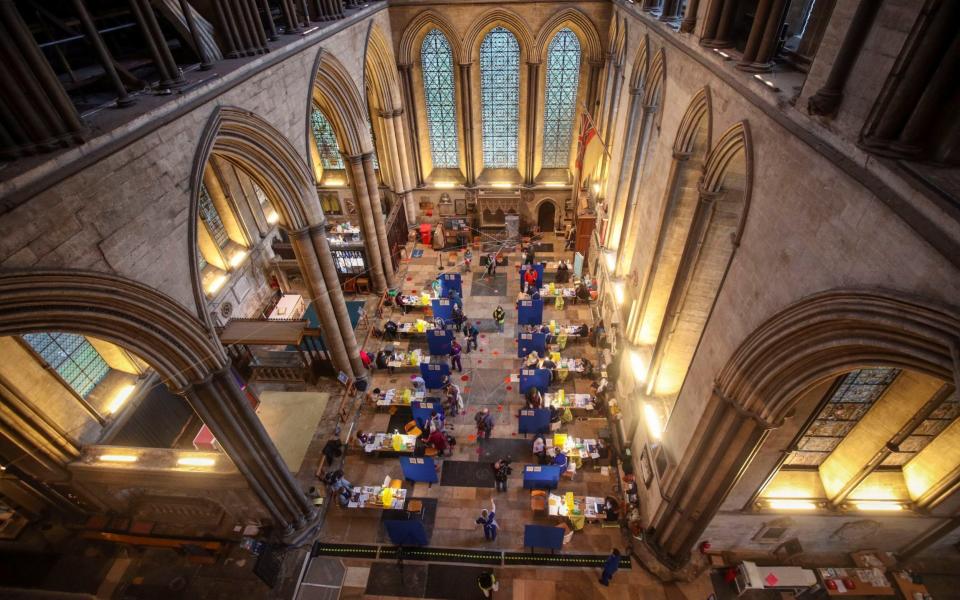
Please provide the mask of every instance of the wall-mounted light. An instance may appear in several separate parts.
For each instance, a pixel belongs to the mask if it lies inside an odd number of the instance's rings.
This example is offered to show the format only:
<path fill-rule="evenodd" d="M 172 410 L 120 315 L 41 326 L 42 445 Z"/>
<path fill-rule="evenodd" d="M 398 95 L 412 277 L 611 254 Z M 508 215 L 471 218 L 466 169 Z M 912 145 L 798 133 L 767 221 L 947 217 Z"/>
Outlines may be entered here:
<path fill-rule="evenodd" d="M 769 508 L 777 510 L 815 510 L 818 508 L 818 504 L 812 500 L 800 499 L 767 499 L 765 502 Z"/>
<path fill-rule="evenodd" d="M 276 211 L 271 208 L 268 212 L 266 216 L 266 221 L 267 219 L 268 224 L 273 225 L 277 224 L 279 221 L 279 215 Z"/>
<path fill-rule="evenodd" d="M 437 181 L 439 182 L 434 182 L 433 187 L 441 189 L 451 189 L 456 187 L 456 182 L 452 181 Z"/>
<path fill-rule="evenodd" d="M 177 465 L 180 466 L 203 467 L 213 467 L 216 463 L 216 459 L 209 457 L 201 457 L 189 456 L 187 457 L 182 457 L 177 460 Z"/>
<path fill-rule="evenodd" d="M 905 510 L 903 504 L 893 501 L 865 500 L 867 501 L 852 501 L 851 503 L 857 510 L 866 511 L 889 512 L 897 512 Z"/>
<path fill-rule="evenodd" d="M 613 281 L 612 283 L 614 295 L 615 300 L 618 305 L 622 305 L 624 301 L 625 285 L 623 281 Z"/>
<path fill-rule="evenodd" d="M 240 248 L 233 251 L 230 257 L 229 261 L 230 267 L 236 269 L 242 264 L 249 254 L 247 250 L 243 248 Z"/>
<path fill-rule="evenodd" d="M 133 463 L 138 461 L 138 456 L 127 454 L 106 454 L 98 456 L 98 460 L 102 462 L 125 463 Z"/>
<path fill-rule="evenodd" d="M 223 286 L 226 282 L 228 278 L 227 274 L 221 271 L 220 273 L 213 276 L 205 286 L 204 285 L 207 294 L 212 295 L 217 293 Z"/>
<path fill-rule="evenodd" d="M 606 265 L 609 272 L 613 272 L 615 268 L 616 264 L 616 254 L 610 250 L 604 252 Z"/>
<path fill-rule="evenodd" d="M 601 188 L 600 183 L 594 183 L 593 186 L 593 191 L 595 195 L 599 195 L 600 191 Z"/>
<path fill-rule="evenodd" d="M 118 389 L 106 409 L 108 414 L 115 414 L 126 402 L 136 388 L 134 384 L 129 384 Z"/>
<path fill-rule="evenodd" d="M 629 355 L 631 368 L 637 381 L 643 383 L 646 379 L 648 368 L 645 360 L 638 350 L 632 350 Z"/>
<path fill-rule="evenodd" d="M 541 185 L 544 187 L 553 188 L 557 188 L 566 187 L 568 184 L 564 182 L 546 182 Z"/>
<path fill-rule="evenodd" d="M 323 185 L 327 187 L 345 187 L 346 183 L 345 179 L 341 178 L 333 177 L 325 180 Z"/>
<path fill-rule="evenodd" d="M 664 429 L 662 420 L 659 413 L 655 407 L 649 403 L 645 403 L 643 409 L 645 422 L 646 422 L 649 433 L 657 441 L 661 440 Z"/>
<path fill-rule="evenodd" d="M 491 185 L 492 187 L 502 189 L 510 189 L 514 187 L 514 184 L 510 182 L 493 182 Z"/>

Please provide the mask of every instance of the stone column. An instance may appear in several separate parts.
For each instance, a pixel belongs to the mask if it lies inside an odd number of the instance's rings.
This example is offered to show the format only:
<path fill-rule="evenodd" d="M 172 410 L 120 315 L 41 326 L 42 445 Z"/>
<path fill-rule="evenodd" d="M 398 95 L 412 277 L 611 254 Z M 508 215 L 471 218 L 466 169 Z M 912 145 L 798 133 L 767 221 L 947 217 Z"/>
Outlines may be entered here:
<path fill-rule="evenodd" d="M 688 0 L 684 15 L 680 25 L 680 31 L 684 33 L 692 33 L 696 24 L 699 4 L 699 0 Z"/>
<path fill-rule="evenodd" d="M 397 64 L 402 78 L 400 78 L 406 117 L 406 128 L 409 133 L 409 144 L 415 172 L 411 176 L 409 189 L 423 185 L 424 178 L 420 153 L 418 125 L 416 117 L 416 104 L 413 89 L 412 65 L 406 64 Z M 404 136 L 405 141 L 408 136 Z"/>
<path fill-rule="evenodd" d="M 524 177 L 524 184 L 533 186 L 534 180 L 535 153 L 537 137 L 537 127 L 538 117 L 542 114 L 538 111 L 541 62 L 531 62 L 527 63 L 528 70 L 527 117 L 526 134 L 527 138 Z"/>
<path fill-rule="evenodd" d="M 678 16 L 679 4 L 680 4 L 679 0 L 663 0 L 661 8 L 661 13 L 658 20 L 665 22 L 675 20 Z"/>
<path fill-rule="evenodd" d="M 605 120 L 604 133 L 602 141 L 607 145 L 607 151 L 613 148 L 614 143 L 616 139 L 615 126 L 616 118 L 619 111 L 620 99 L 623 81 L 623 65 L 620 63 L 614 63 L 613 74 L 613 83 L 609 103 L 609 111 Z M 601 170 L 600 180 L 606 187 L 606 180 L 611 158 L 605 151 L 601 158 Z"/>
<path fill-rule="evenodd" d="M 662 562 L 675 570 L 687 562 L 691 551 L 719 509 L 720 505 L 735 483 L 740 472 L 763 439 L 766 432 L 774 426 L 736 400 L 725 397 L 719 390 L 715 390 L 697 428 L 699 434 L 668 479 L 662 493 L 668 500 L 660 506 L 650 523 L 651 531 L 646 542 Z"/>
<path fill-rule="evenodd" d="M 370 277 L 375 291 L 380 294 L 387 289 L 387 285 L 383 269 L 383 265 L 380 255 L 380 247 L 377 238 L 376 228 L 367 187 L 367 181 L 362 162 L 364 156 L 352 156 L 347 158 L 349 165 L 354 198 L 361 220 L 361 225 L 368 262 Z"/>
<path fill-rule="evenodd" d="M 173 57 L 166 39 L 158 22 L 152 6 L 148 0 L 131 0 L 135 18 L 139 22 L 156 65 L 162 74 L 161 87 L 166 88 L 183 85 L 184 81 L 183 76 Z"/>
<path fill-rule="evenodd" d="M 640 176 L 636 171 L 638 166 L 640 139 L 635 140 L 638 136 L 638 127 L 642 122 L 641 114 L 644 89 L 639 88 L 630 91 L 631 100 L 627 123 L 627 128 L 624 140 L 624 152 L 621 164 L 614 204 L 610 212 L 610 220 L 607 238 L 608 242 L 607 246 L 612 247 L 614 243 L 618 249 L 621 244 L 621 234 L 623 230 L 626 206 L 631 200 L 629 192 L 633 190 L 633 180 Z"/>
<path fill-rule="evenodd" d="M 464 139 L 464 153 L 466 185 L 472 188 L 475 184 L 475 168 L 473 131 L 472 90 L 471 63 L 460 64 L 460 84 L 461 96 L 460 117 L 463 123 Z"/>
<path fill-rule="evenodd" d="M 347 309 L 339 279 L 323 224 L 309 227 L 310 236 L 328 293 L 328 296 L 346 355 L 354 377 L 358 380 L 366 380 L 366 372 L 359 355 L 359 348 Z"/>
<path fill-rule="evenodd" d="M 269 41 L 276 41 L 278 38 L 276 27 L 273 19 L 271 7 L 268 0 L 259 0 L 261 9 L 264 11 L 264 15 L 267 23 L 267 32 Z"/>
<path fill-rule="evenodd" d="M 762 72 L 771 70 L 786 3 L 786 0 L 759 0 L 748 40 L 741 59 L 736 66 L 739 69 L 751 72 Z"/>
<path fill-rule="evenodd" d="M 133 104 L 134 100 L 129 96 L 116 70 L 113 58 L 106 47 L 82 0 L 72 0 L 85 34 L 96 52 L 106 75 L 117 92 L 116 105 L 121 107 Z"/>
<path fill-rule="evenodd" d="M 636 236 L 632 234 L 634 214 L 634 208 L 637 202 L 639 185 L 646 156 L 645 150 L 651 133 L 653 117 L 656 113 L 658 107 L 644 104 L 641 108 L 640 125 L 640 138 L 634 158 L 633 172 L 626 198 L 627 198 L 624 209 L 623 223 L 619 237 L 622 242 L 618 246 L 616 263 L 617 267 L 616 276 L 623 276 L 627 274 L 632 263 L 632 257 L 636 242 Z"/>
<path fill-rule="evenodd" d="M 405 207 L 408 224 L 413 224 L 418 216 L 418 210 L 413 195 L 414 180 L 409 167 L 409 159 L 407 153 L 408 142 L 404 127 L 402 116 L 404 112 L 401 108 L 394 112 L 393 122 L 403 185 L 403 200 Z"/>
<path fill-rule="evenodd" d="M 201 62 L 199 68 L 201 70 L 208 70 L 212 68 L 212 64 L 204 51 L 203 43 L 197 25 L 193 9 L 187 0 L 179 0 L 179 4 L 189 31 L 191 38 L 196 49 L 196 52 Z"/>
<path fill-rule="evenodd" d="M 386 287 L 392 287 L 394 283 L 394 273 L 387 234 L 379 189 L 379 185 L 373 163 L 373 153 L 362 154 L 362 166 L 366 181 L 367 190 L 376 236 L 376 241 L 379 247 Z"/>
<path fill-rule="evenodd" d="M 586 93 L 586 100 L 585 104 L 588 112 L 592 115 L 597 103 L 597 96 L 599 92 L 599 80 L 603 65 L 602 61 L 592 61 L 589 63 L 588 78 L 588 85 Z"/>
<path fill-rule="evenodd" d="M 298 21 L 295 7 L 292 0 L 280 0 L 281 7 L 286 23 L 286 34 L 299 34 L 302 30 Z"/>
<path fill-rule="evenodd" d="M 830 72 L 825 83 L 813 96 L 808 99 L 808 112 L 815 115 L 830 116 L 834 115 L 839 107 L 843 96 L 843 89 L 871 28 L 876 15 L 882 3 L 868 0 L 861 0 L 854 15 L 838 52 L 832 64 Z"/>
<path fill-rule="evenodd" d="M 701 40 L 701 45 L 712 48 L 726 48 L 734 45 L 730 38 L 730 33 L 736 1 L 732 0 L 713 0 L 709 6 L 704 31 Z"/>
<path fill-rule="evenodd" d="M 244 394 L 239 388 L 229 368 L 212 373 L 205 381 L 196 382 L 181 392 L 213 434 L 269 513 L 288 542 L 298 541 L 316 525 L 317 512 L 301 490 Z"/>
<path fill-rule="evenodd" d="M 391 185 L 396 196 L 401 197 L 405 188 L 401 171 L 399 156 L 398 142 L 394 125 L 393 111 L 385 111 L 378 114 L 382 122 L 383 135 L 381 141 L 385 147 L 386 157 L 390 161 L 391 181 Z"/>
<path fill-rule="evenodd" d="M 310 229 L 305 229 L 288 233 L 302 273 L 321 324 L 324 342 L 330 355 L 331 360 L 336 367 L 350 375 L 355 375 L 352 365 L 330 296 L 330 290 L 326 285 L 318 254 L 315 248 Z M 339 282 L 335 288 L 340 289 Z"/>
<path fill-rule="evenodd" d="M 7 107 L 0 116 L 0 155 L 13 158 L 82 143 L 85 130 L 76 110 L 17 10 L 12 0 L 0 0 L 0 87 L 0 98 Z"/>

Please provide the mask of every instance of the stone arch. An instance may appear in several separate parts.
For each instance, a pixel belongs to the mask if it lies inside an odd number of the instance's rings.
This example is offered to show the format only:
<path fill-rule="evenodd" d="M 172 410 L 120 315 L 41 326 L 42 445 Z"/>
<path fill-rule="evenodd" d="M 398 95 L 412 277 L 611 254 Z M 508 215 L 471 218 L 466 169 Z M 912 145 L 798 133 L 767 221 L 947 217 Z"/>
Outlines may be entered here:
<path fill-rule="evenodd" d="M 563 213 L 561 204 L 556 199 L 547 197 L 548 198 L 541 198 L 533 207 L 532 213 L 534 221 L 539 224 L 539 215 L 541 207 L 545 204 L 551 204 L 554 208 L 554 227 L 556 227 L 558 221 L 561 220 Z"/>
<path fill-rule="evenodd" d="M 497 8 L 489 11 L 480 16 L 469 28 L 463 38 L 463 44 L 460 49 L 460 63 L 465 64 L 473 62 L 484 36 L 494 27 L 501 26 L 509 30 L 516 38 L 520 47 L 520 61 L 522 65 L 531 55 L 533 43 L 526 21 L 513 12 L 502 8 Z"/>
<path fill-rule="evenodd" d="M 394 111 L 403 109 L 403 103 L 399 81 L 392 49 L 384 34 L 377 24 L 371 21 L 368 32 L 364 64 L 364 73 L 366 86 L 370 88 L 377 100 L 376 107 L 381 111 Z"/>
<path fill-rule="evenodd" d="M 667 304 L 662 326 L 659 330 L 651 362 L 648 391 L 660 395 L 672 395 L 679 392 L 700 342 L 705 327 L 721 289 L 741 238 L 749 209 L 752 185 L 752 148 L 749 129 L 745 121 L 734 125 L 723 135 L 708 157 L 693 216 Z"/>
<path fill-rule="evenodd" d="M 803 298 L 765 321 L 742 341 L 715 379 L 712 395 L 699 421 L 711 432 L 689 446 L 664 491 L 669 500 L 660 506 L 651 524 L 657 532 L 648 541 L 669 564 L 683 563 L 742 472 L 752 460 L 769 429 L 779 427 L 801 397 L 819 383 L 850 370 L 870 366 L 884 366 L 917 371 L 956 385 L 960 384 L 960 313 L 957 308 L 938 305 L 898 291 L 883 290 L 834 289 Z"/>
<path fill-rule="evenodd" d="M 313 71 L 315 75 L 307 105 L 307 133 L 306 138 L 308 155 L 312 136 L 309 130 L 309 115 L 315 103 L 331 123 L 339 143 L 342 144 L 341 151 L 349 156 L 356 156 L 373 151 L 372 142 L 366 124 L 365 109 L 366 105 L 354 81 L 342 63 L 328 51 L 321 49 L 316 60 Z"/>
<path fill-rule="evenodd" d="M 577 35 L 581 43 L 583 61 L 595 62 L 602 59 L 603 50 L 598 32 L 592 21 L 580 10 L 573 8 L 569 8 L 561 11 L 548 20 L 541 28 L 536 37 L 533 48 L 532 56 L 537 62 L 546 63 L 548 47 L 554 36 L 561 28 L 568 27 Z"/>
<path fill-rule="evenodd" d="M 654 106 L 658 107 L 662 106 L 666 82 L 666 72 L 665 57 L 663 48 L 660 48 L 654 56 L 649 69 L 645 82 L 644 104 L 648 106 Z"/>
<path fill-rule="evenodd" d="M 116 275 L 72 270 L 33 270 L 29 272 L 11 271 L 0 273 L 0 336 L 11 336 L 37 331 L 61 331 L 92 336 L 109 341 L 132 351 L 152 366 L 172 390 L 181 391 L 227 366 L 227 358 L 224 349 L 208 327 L 185 307 L 166 295 L 148 286 Z"/>
<path fill-rule="evenodd" d="M 653 344 L 661 333 L 672 288 L 679 273 L 683 252 L 689 236 L 699 196 L 698 187 L 702 177 L 710 147 L 712 121 L 709 89 L 704 87 L 693 96 L 678 128 L 673 147 L 673 154 L 660 221 L 657 242 L 645 275 L 642 293 L 636 311 L 632 311 L 627 327 L 628 335 L 640 344 Z"/>
<path fill-rule="evenodd" d="M 636 55 L 634 60 L 630 83 L 631 90 L 638 92 L 643 91 L 649 70 L 649 36 L 644 34 L 638 46 Z"/>
<path fill-rule="evenodd" d="M 417 14 L 408 25 L 401 37 L 399 45 L 398 63 L 404 65 L 411 65 L 419 62 L 422 41 L 427 32 L 435 28 L 442 32 L 450 45 L 452 54 L 455 60 L 462 56 L 462 52 L 459 38 L 454 32 L 454 28 L 445 16 L 431 9 L 427 9 Z"/>

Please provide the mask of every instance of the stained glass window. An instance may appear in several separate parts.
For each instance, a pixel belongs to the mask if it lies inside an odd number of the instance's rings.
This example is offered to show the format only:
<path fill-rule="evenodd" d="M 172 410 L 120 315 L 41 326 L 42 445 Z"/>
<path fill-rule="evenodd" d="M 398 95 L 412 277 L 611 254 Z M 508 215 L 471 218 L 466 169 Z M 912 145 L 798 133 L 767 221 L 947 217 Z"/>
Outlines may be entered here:
<path fill-rule="evenodd" d="M 109 372 L 110 368 L 100 355 L 87 340 L 84 336 L 69 333 L 58 332 L 54 333 L 34 333 L 21 336 L 44 361 L 56 371 L 77 394 L 84 398 L 104 379 Z"/>
<path fill-rule="evenodd" d="M 449 43 L 443 33 L 436 29 L 432 29 L 425 35 L 421 48 L 421 63 L 424 85 L 424 94 L 427 116 L 432 164 L 434 168 L 458 168 L 458 148 L 454 75 L 452 53 Z"/>
<path fill-rule="evenodd" d="M 518 161 L 519 96 L 519 68 L 520 52 L 519 45 L 514 35 L 504 27 L 495 27 L 485 37 L 480 47 L 480 65 L 482 117 L 483 162 L 485 168 L 516 168 Z"/>
<path fill-rule="evenodd" d="M 199 197 L 199 216 L 206 226 L 209 233 L 219 248 L 223 249 L 228 244 L 229 238 L 225 230 L 224 225 L 220 216 L 210 197 L 205 185 L 201 183 Z"/>
<path fill-rule="evenodd" d="M 543 168 L 567 168 L 569 164 L 569 154 L 572 141 L 572 134 L 579 78 L 581 50 L 579 40 L 574 32 L 567 28 L 563 28 L 555 35 L 548 48 L 543 126 Z"/>
<path fill-rule="evenodd" d="M 788 456 L 785 464 L 800 466 L 819 466 L 830 454 L 883 394 L 899 373 L 897 369 L 876 367 L 857 370 L 844 376 L 833 393 L 797 444 L 797 449 Z"/>
<path fill-rule="evenodd" d="M 343 161 L 332 126 L 323 113 L 319 109 L 315 108 L 311 111 L 311 125 L 314 137 L 321 160 L 321 164 L 324 170 L 340 170 L 344 169 L 344 165 Z"/>

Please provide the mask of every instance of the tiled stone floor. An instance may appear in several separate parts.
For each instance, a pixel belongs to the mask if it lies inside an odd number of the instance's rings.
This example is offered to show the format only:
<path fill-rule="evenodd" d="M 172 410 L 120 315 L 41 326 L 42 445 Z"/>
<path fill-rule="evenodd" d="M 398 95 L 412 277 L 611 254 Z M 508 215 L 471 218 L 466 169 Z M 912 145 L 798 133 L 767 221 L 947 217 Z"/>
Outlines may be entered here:
<path fill-rule="evenodd" d="M 459 440 L 451 459 L 461 461 L 481 461 L 480 446 L 473 438 L 475 411 L 487 407 L 495 418 L 494 439 L 525 439 L 517 433 L 517 413 L 523 402 L 515 384 L 506 380 L 520 369 L 516 346 L 516 297 L 521 286 L 516 266 L 522 262 L 518 251 L 508 253 L 508 266 L 498 268 L 498 286 L 490 286 L 489 279 L 478 275 L 479 252 L 474 251 L 473 273 L 463 273 L 464 313 L 473 321 L 481 320 L 479 350 L 463 355 L 463 373 L 454 376 L 465 396 L 466 413 L 447 420 L 448 430 Z M 477 548 L 522 551 L 523 526 L 528 523 L 559 524 L 560 519 L 533 514 L 528 491 L 522 489 L 521 466 L 533 460 L 528 449 L 523 455 L 512 456 L 516 467 L 504 493 L 485 488 L 408 484 L 412 497 L 432 498 L 438 501 L 431 545 L 437 547 Z M 597 583 L 598 571 L 590 569 L 532 568 L 501 568 L 495 570 L 501 583 L 497 598 L 598 598 L 703 599 L 713 592 L 708 577 L 668 589 L 637 564 L 633 569 L 620 571 L 608 589 Z M 328 542 L 376 544 L 380 535 L 380 512 L 330 508 L 318 539 Z M 344 470 L 348 479 L 356 485 L 376 485 L 387 476 L 402 478 L 397 458 L 370 457 L 353 444 L 345 457 Z M 564 553 L 608 553 L 612 547 L 626 548 L 627 540 L 620 530 L 589 523 L 564 546 Z M 437 253 L 427 247 L 422 257 L 408 261 L 400 279 L 404 294 L 426 290 L 437 274 Z M 584 468 L 573 481 L 563 480 L 557 490 L 604 497 L 614 489 L 615 480 L 599 470 Z M 342 561 L 354 575 L 343 589 L 340 598 L 396 598 L 365 593 L 379 586 L 368 586 L 372 561 L 346 560 Z M 545 308 L 544 321 L 593 324 L 590 306 L 567 303 L 562 312 L 548 302 Z M 486 542 L 474 521 L 481 509 L 489 506 L 491 498 L 496 498 L 500 532 L 496 542 Z M 364 431 L 384 431 L 391 415 L 364 405 L 356 427 Z M 408 387 L 413 368 L 391 374 L 374 370 L 371 384 L 382 389 Z M 579 437 L 595 438 L 607 424 L 603 418 L 577 419 L 564 430 Z M 598 364 L 597 351 L 584 340 L 568 344 L 563 356 L 583 356 Z M 365 349 L 375 352 L 385 345 L 426 350 L 426 342 L 402 338 L 397 343 L 371 339 Z M 405 316 L 395 309 L 386 310 L 382 321 L 412 322 L 425 313 L 414 309 Z M 567 392 L 589 392 L 589 380 L 574 377 L 561 384 Z M 498 304 L 507 312 L 505 333 L 497 333 L 490 320 Z M 464 598 L 473 597 L 475 583 L 464 566 Z M 538 260 L 571 259 L 570 253 L 537 253 Z M 447 266 L 449 254 L 444 252 L 444 272 L 462 271 L 462 265 Z M 407 570 L 426 570 L 426 564 L 409 563 Z M 555 250 L 563 248 L 562 241 L 549 239 Z M 385 571 L 382 565 L 375 572 Z"/>

